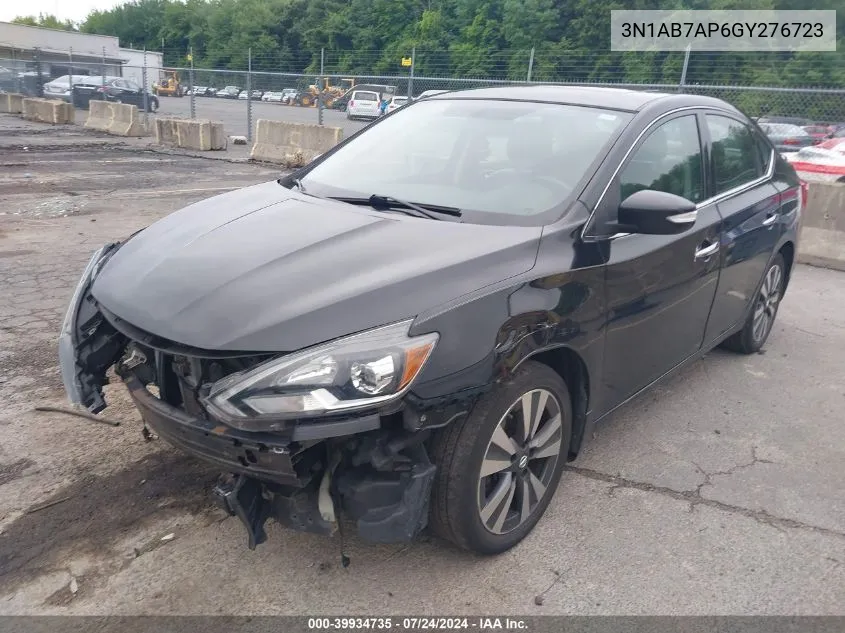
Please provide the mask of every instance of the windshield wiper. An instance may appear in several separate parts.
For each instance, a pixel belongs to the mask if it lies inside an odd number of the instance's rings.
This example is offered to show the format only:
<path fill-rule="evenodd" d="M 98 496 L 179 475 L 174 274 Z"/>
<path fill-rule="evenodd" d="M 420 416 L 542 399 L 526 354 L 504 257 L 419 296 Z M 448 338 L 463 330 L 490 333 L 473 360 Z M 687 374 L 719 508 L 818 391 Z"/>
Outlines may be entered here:
<path fill-rule="evenodd" d="M 412 210 L 417 212 L 409 215 L 437 220 L 442 220 L 435 213 L 457 217 L 462 217 L 462 212 L 458 208 L 423 203 L 409 202 L 390 196 L 374 194 L 367 198 L 341 197 L 330 197 L 332 199 L 350 204 L 371 206 L 377 209 L 387 209 Z"/>

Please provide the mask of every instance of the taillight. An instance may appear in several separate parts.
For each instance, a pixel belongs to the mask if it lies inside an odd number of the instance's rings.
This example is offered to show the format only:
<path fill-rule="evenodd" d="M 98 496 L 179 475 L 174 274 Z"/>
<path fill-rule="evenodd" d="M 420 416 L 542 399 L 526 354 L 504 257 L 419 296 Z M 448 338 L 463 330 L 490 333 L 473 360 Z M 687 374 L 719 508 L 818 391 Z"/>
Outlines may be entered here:
<path fill-rule="evenodd" d="M 805 208 L 808 200 L 809 186 L 808 182 L 800 179 L 800 201 L 801 205 L 799 208 L 799 212 Z"/>
<path fill-rule="evenodd" d="M 354 107 L 355 103 L 354 100 L 350 100 L 349 105 L 349 107 Z"/>
<path fill-rule="evenodd" d="M 800 143 L 798 139 L 796 138 L 788 138 L 784 139 L 783 144 L 788 145 L 799 145 Z"/>

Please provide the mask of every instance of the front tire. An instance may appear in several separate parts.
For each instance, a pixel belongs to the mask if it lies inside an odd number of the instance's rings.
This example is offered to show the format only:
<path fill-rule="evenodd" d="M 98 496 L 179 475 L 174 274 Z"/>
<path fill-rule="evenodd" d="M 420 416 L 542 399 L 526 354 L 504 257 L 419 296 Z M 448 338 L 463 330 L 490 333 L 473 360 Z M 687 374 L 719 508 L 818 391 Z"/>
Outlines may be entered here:
<path fill-rule="evenodd" d="M 515 546 L 532 530 L 544 513 L 554 494 L 569 452 L 572 412 L 568 389 L 559 375 L 546 365 L 529 360 L 508 380 L 480 398 L 467 418 L 449 425 L 435 435 L 432 442 L 432 455 L 438 468 L 433 487 L 430 524 L 435 533 L 463 548 L 483 554 L 498 554 Z"/>
<path fill-rule="evenodd" d="M 721 343 L 723 347 L 732 351 L 744 354 L 752 354 L 761 350 L 768 338 L 774 323 L 782 296 L 786 279 L 786 271 L 785 260 L 779 252 L 769 265 L 763 277 L 762 283 L 754 299 L 754 303 L 742 329 Z"/>

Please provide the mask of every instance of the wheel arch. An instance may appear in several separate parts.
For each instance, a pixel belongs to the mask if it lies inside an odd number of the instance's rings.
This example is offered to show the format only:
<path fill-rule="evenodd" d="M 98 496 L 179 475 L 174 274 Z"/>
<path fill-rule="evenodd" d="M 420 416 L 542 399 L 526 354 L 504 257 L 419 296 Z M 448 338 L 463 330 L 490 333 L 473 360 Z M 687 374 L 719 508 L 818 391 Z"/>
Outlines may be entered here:
<path fill-rule="evenodd" d="M 784 285 L 784 291 L 786 290 L 791 276 L 795 259 L 795 244 L 791 241 L 787 241 L 779 248 L 778 253 L 782 255 L 786 267 Z"/>
<path fill-rule="evenodd" d="M 523 357 L 512 371 L 516 371 L 527 360 L 541 363 L 551 368 L 563 379 L 568 389 L 572 405 L 573 421 L 569 455 L 570 461 L 576 458 L 582 444 L 589 407 L 590 381 L 589 371 L 586 363 L 578 352 L 566 345 L 538 350 Z"/>

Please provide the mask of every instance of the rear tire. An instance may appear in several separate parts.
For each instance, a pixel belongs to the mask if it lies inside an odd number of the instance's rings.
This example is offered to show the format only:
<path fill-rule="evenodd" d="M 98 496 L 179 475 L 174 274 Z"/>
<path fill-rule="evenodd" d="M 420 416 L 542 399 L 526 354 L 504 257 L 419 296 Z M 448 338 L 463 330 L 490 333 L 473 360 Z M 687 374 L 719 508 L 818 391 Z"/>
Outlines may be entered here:
<path fill-rule="evenodd" d="M 435 533 L 462 548 L 484 554 L 498 554 L 513 547 L 529 534 L 544 513 L 554 494 L 569 452 L 572 412 L 568 389 L 560 376 L 546 365 L 528 360 L 508 382 L 501 383 L 478 400 L 469 416 L 438 431 L 432 440 L 431 453 L 437 468 L 432 495 L 430 525 Z M 526 416 L 531 422 L 525 426 Z"/>
<path fill-rule="evenodd" d="M 724 341 L 721 345 L 725 349 L 744 354 L 751 354 L 760 351 L 766 342 L 773 326 L 783 293 L 784 285 L 786 278 L 786 268 L 783 256 L 779 252 L 767 268 L 751 309 L 742 329 Z"/>

